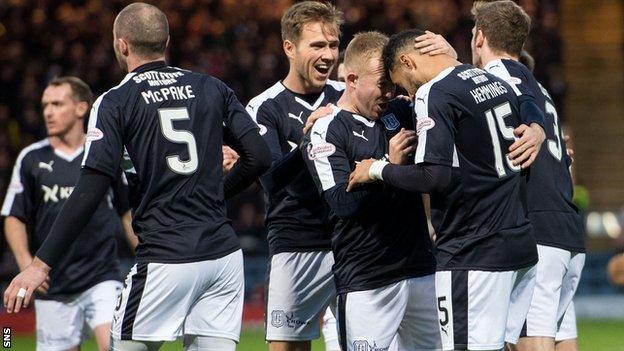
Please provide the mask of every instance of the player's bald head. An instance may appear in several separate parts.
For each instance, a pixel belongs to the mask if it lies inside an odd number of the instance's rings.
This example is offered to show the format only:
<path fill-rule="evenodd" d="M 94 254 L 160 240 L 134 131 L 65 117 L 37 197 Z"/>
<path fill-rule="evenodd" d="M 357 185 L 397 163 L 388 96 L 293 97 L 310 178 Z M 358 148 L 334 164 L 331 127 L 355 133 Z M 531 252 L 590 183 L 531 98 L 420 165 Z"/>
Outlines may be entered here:
<path fill-rule="evenodd" d="M 415 38 L 421 35 L 425 34 L 425 32 L 419 29 L 409 29 L 391 36 L 382 53 L 382 58 L 384 65 L 387 74 L 395 68 L 399 61 L 400 54 L 407 53 L 416 55 L 420 55 L 419 51 L 414 49 Z"/>
<path fill-rule="evenodd" d="M 169 25 L 165 14 L 155 6 L 148 4 L 139 2 L 128 5 L 120 12 L 115 20 L 113 32 L 116 39 L 119 38 L 126 40 L 136 55 L 147 58 L 152 58 L 163 55 L 165 51 L 169 35 Z"/>

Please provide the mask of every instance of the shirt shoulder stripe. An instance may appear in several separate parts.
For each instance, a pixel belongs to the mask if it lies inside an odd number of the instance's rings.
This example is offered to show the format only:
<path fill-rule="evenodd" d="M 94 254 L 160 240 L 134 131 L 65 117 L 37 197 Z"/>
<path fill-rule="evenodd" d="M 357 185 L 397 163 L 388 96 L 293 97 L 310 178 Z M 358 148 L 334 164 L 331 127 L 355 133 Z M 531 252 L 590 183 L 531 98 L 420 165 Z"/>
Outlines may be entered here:
<path fill-rule="evenodd" d="M 268 100 L 273 99 L 278 95 L 285 90 L 284 85 L 280 82 L 278 82 L 260 94 L 250 100 L 246 107 L 247 112 L 257 124 L 257 115 L 258 111 L 262 104 Z"/>
<path fill-rule="evenodd" d="M 331 114 L 317 120 L 314 124 L 310 132 L 310 144 L 312 148 L 322 146 L 335 147 L 335 145 L 326 145 L 328 144 L 326 139 L 328 130 L 331 123 L 337 114 L 341 111 L 338 107 L 334 106 Z M 335 186 L 336 185 L 331 165 L 328 159 L 329 156 L 323 156 L 321 157 L 315 157 L 313 161 L 314 163 L 315 169 L 322 187 L 322 190 L 325 191 Z"/>
<path fill-rule="evenodd" d="M 101 95 L 96 100 L 93 105 L 90 113 L 88 126 L 87 130 L 89 131 L 96 128 L 98 116 L 99 108 L 105 96 L 112 91 L 118 89 L 127 83 L 136 73 L 128 73 L 125 77 L 118 85 L 110 89 Z M 87 138 L 85 145 L 83 160 L 81 165 L 84 166 L 88 157 L 92 141 Z"/>
<path fill-rule="evenodd" d="M 0 214 L 3 216 L 9 216 L 12 207 L 17 194 L 23 192 L 23 187 L 20 174 L 23 160 L 31 152 L 41 149 L 50 145 L 49 141 L 47 138 L 34 143 L 28 146 L 21 151 L 18 156 L 15 163 L 10 183 Z"/>

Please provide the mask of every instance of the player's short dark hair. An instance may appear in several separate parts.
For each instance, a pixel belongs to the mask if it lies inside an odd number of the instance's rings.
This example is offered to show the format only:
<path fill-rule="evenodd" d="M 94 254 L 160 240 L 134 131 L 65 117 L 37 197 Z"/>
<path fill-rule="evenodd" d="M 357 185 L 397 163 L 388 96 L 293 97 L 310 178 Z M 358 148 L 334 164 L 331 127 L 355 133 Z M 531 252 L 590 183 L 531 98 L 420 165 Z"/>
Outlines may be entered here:
<path fill-rule="evenodd" d="M 475 30 L 481 30 L 486 38 L 491 49 L 496 51 L 510 54 L 515 56 L 519 56 L 530 31 L 531 20 L 527 13 L 519 6 L 512 1 L 508 0 L 502 0 L 482 4 L 474 8 Z"/>
<path fill-rule="evenodd" d="M 283 15 L 281 19 L 281 34 L 283 42 L 287 40 L 297 44 L 300 38 L 303 26 L 308 23 L 315 22 L 320 22 L 335 27 L 339 35 L 340 27 L 343 22 L 343 12 L 330 3 L 325 3 L 317 1 L 304 1 L 292 5 Z"/>
<path fill-rule="evenodd" d="M 62 76 L 52 79 L 48 84 L 48 86 L 60 86 L 65 84 L 69 85 L 72 93 L 72 98 L 77 102 L 87 102 L 90 108 L 93 101 L 93 94 L 90 88 L 84 81 L 77 77 L 71 76 Z"/>
<path fill-rule="evenodd" d="M 519 62 L 523 64 L 532 72 L 534 71 L 535 65 L 535 60 L 526 50 L 522 50 L 519 57 Z"/>
<path fill-rule="evenodd" d="M 149 58 L 153 58 L 164 54 L 169 36 L 169 25 L 165 14 L 155 6 L 139 2 L 128 5 L 120 12 L 115 21 L 114 29 L 116 38 L 122 38 L 128 41 L 135 54 L 142 57 Z"/>
<path fill-rule="evenodd" d="M 393 35 L 390 37 L 388 42 L 385 46 L 382 53 L 382 59 L 386 73 L 389 77 L 389 72 L 394 69 L 398 59 L 399 54 L 403 52 L 407 46 L 411 48 L 415 45 L 415 38 L 426 33 L 422 30 L 418 29 L 409 29 Z"/>

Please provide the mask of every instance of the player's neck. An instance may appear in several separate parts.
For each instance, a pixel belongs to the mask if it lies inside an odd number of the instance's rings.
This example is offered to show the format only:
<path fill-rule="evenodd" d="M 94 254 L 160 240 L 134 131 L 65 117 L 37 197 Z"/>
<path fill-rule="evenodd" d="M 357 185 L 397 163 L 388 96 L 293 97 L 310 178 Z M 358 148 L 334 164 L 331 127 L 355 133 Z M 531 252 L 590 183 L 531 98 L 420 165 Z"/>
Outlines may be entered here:
<path fill-rule="evenodd" d="M 126 60 L 128 73 L 132 72 L 133 71 L 137 68 L 143 65 L 151 62 L 160 61 L 165 61 L 165 56 L 149 59 L 143 58 L 133 55 L 131 55 L 127 57 L 127 62 Z"/>
<path fill-rule="evenodd" d="M 324 89 L 322 88 L 314 87 L 303 79 L 298 73 L 295 69 L 291 68 L 288 73 L 286 77 L 282 80 L 282 84 L 289 90 L 296 93 L 301 94 L 310 94 L 319 93 Z"/>
<path fill-rule="evenodd" d="M 488 63 L 489 63 L 495 60 L 507 59 L 517 61 L 519 61 L 519 57 L 503 52 L 494 52 L 490 50 L 487 50 L 484 54 L 482 58 L 482 64 L 484 68 Z"/>
<path fill-rule="evenodd" d="M 436 58 L 432 59 L 430 63 L 426 66 L 428 70 L 424 72 L 424 77 L 427 83 L 437 77 L 440 73 L 448 68 L 458 66 L 462 63 L 449 56 L 445 55 L 440 55 L 440 57 L 436 59 Z"/>
<path fill-rule="evenodd" d="M 82 129 L 75 128 L 62 135 L 48 137 L 50 144 L 54 149 L 58 150 L 67 154 L 71 154 L 75 152 L 83 146 L 85 142 L 85 135 L 82 131 Z"/>
<path fill-rule="evenodd" d="M 336 106 L 341 109 L 350 112 L 354 114 L 360 115 L 368 119 L 373 119 L 361 113 L 355 102 L 356 100 L 353 92 L 348 86 L 347 88 L 336 103 Z"/>

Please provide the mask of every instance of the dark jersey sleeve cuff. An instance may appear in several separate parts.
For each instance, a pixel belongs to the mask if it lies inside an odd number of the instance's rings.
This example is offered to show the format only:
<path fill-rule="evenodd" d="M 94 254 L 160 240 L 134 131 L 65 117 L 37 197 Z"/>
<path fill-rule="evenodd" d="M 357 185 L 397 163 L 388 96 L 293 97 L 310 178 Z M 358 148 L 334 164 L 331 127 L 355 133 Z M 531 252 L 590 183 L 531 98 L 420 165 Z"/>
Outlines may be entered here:
<path fill-rule="evenodd" d="M 544 129 L 544 115 L 541 109 L 536 105 L 534 101 L 530 100 L 526 100 L 520 103 L 520 114 L 522 122 L 530 127 L 530 124 L 535 123 L 539 124 Z"/>

